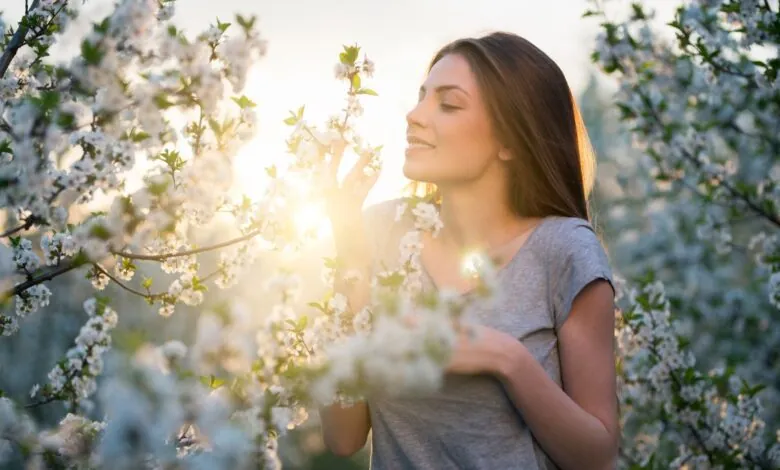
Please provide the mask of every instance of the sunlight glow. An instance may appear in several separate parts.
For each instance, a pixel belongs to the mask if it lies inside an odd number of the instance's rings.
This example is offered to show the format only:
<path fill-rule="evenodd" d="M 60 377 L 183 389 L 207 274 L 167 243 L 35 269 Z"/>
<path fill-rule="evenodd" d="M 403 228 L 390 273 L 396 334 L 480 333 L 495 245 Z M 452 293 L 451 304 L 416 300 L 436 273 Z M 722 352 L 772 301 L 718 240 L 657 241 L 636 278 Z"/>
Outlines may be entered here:
<path fill-rule="evenodd" d="M 309 237 L 313 237 L 317 239 L 328 237 L 331 231 L 330 222 L 327 216 L 325 209 L 322 204 L 318 204 L 310 203 L 297 211 L 293 217 L 295 226 L 301 236 Z"/>
<path fill-rule="evenodd" d="M 250 74 L 244 94 L 258 105 L 254 109 L 258 118 L 257 136 L 237 153 L 234 159 L 235 191 L 258 201 L 267 187 L 266 168 L 272 165 L 283 171 L 294 157 L 289 154 L 286 142 L 293 129 L 283 122 L 291 111 L 305 104 L 305 120 L 315 126 L 322 127 L 331 115 L 340 113 L 344 106 L 344 85 L 332 77 L 330 60 L 325 61 L 319 74 L 313 80 L 311 75 L 292 76 L 282 73 L 289 65 L 265 60 L 255 66 Z M 380 97 L 366 97 L 361 101 L 365 109 L 364 115 L 353 121 L 357 133 L 369 145 L 382 145 L 382 174 L 366 200 L 368 204 L 396 197 L 401 194 L 406 181 L 400 170 L 403 163 L 403 150 L 405 146 L 405 126 L 404 113 L 411 105 L 402 101 L 395 90 L 403 84 L 403 89 L 414 90 L 418 83 L 415 75 L 414 80 L 383 80 L 378 77 L 371 79 L 372 87 L 380 90 Z M 357 160 L 357 156 L 348 150 L 340 168 L 339 177 L 343 177 Z M 414 93 L 403 94 L 412 97 Z"/>
<path fill-rule="evenodd" d="M 483 252 L 476 251 L 465 253 L 461 265 L 461 274 L 467 278 L 477 278 L 484 267 L 487 260 Z"/>

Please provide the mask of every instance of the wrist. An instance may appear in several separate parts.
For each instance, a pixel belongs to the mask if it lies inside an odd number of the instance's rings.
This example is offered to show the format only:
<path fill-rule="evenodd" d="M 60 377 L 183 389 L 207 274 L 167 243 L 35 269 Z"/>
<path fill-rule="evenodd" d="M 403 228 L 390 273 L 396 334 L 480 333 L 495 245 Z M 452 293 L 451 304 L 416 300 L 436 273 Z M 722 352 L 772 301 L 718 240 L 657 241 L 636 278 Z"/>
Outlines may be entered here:
<path fill-rule="evenodd" d="M 496 331 L 496 337 L 491 339 L 488 346 L 491 350 L 490 373 L 494 375 L 503 382 L 511 378 L 515 372 L 530 356 L 529 352 L 519 340 L 505 333 Z"/>

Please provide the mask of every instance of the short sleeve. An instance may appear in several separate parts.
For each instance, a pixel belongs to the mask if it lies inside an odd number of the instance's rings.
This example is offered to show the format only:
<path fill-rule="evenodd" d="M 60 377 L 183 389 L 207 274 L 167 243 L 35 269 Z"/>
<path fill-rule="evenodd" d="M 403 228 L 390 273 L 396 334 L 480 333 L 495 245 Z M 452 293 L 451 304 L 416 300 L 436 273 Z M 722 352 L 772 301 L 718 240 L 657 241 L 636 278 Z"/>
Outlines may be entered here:
<path fill-rule="evenodd" d="M 606 251 L 590 224 L 586 220 L 571 218 L 567 218 L 559 226 L 556 234 L 554 259 L 551 279 L 553 299 L 554 317 L 554 323 L 556 330 L 560 328 L 569 316 L 575 299 L 584 288 L 596 280 L 603 279 L 608 281 L 614 292 L 614 284 L 611 270 Z"/>

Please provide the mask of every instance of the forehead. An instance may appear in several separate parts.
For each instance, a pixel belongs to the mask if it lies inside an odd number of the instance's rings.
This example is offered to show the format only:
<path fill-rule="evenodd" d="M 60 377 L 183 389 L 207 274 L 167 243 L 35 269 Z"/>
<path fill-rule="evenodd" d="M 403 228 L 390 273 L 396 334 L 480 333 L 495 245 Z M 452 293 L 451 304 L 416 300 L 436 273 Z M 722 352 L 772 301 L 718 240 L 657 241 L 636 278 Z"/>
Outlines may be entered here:
<path fill-rule="evenodd" d="M 438 61 L 431 69 L 423 85 L 428 90 L 432 90 L 439 86 L 454 85 L 458 86 L 473 96 L 478 94 L 478 86 L 476 79 L 467 60 L 458 54 L 447 54 Z"/>

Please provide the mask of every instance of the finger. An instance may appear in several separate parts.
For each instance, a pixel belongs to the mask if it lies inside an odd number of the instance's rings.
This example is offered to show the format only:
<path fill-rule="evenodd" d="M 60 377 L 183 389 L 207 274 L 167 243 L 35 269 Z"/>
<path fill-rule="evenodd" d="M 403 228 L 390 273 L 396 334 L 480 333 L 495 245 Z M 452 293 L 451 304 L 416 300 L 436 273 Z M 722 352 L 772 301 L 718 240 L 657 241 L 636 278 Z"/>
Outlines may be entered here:
<path fill-rule="evenodd" d="M 337 181 L 339 168 L 341 163 L 346 146 L 346 142 L 342 139 L 340 139 L 331 144 L 331 159 L 329 167 L 329 174 L 331 179 L 334 183 Z"/>
<path fill-rule="evenodd" d="M 351 184 L 357 184 L 361 179 L 365 177 L 364 171 L 367 166 L 371 160 L 371 152 L 363 152 L 359 157 L 357 161 L 353 167 L 350 171 L 345 179 L 345 183 L 348 182 Z"/>
<path fill-rule="evenodd" d="M 380 173 L 378 170 L 370 175 L 363 175 L 363 179 L 361 179 L 357 185 L 356 190 L 356 194 L 358 198 L 364 199 L 368 194 L 378 180 Z"/>

